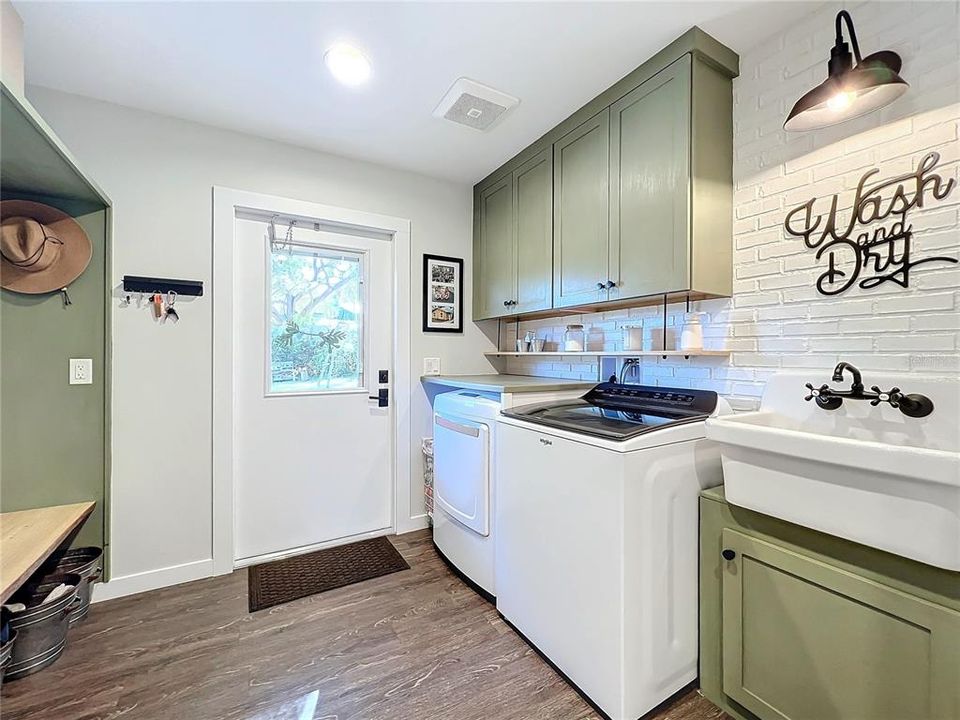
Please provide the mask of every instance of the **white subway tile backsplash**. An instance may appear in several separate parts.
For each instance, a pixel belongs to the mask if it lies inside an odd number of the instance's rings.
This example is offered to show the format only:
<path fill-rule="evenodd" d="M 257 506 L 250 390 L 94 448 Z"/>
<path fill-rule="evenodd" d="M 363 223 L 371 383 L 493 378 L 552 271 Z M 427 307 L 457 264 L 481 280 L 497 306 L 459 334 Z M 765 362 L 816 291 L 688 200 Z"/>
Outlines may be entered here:
<path fill-rule="evenodd" d="M 782 367 L 792 369 L 804 369 L 808 368 L 817 369 L 823 369 L 832 368 L 839 360 L 839 355 L 809 354 L 787 354 L 782 357 Z"/>
<path fill-rule="evenodd" d="M 911 326 L 914 331 L 942 331 L 949 330 L 960 331 L 960 313 L 956 312 L 949 313 L 926 313 L 914 315 L 911 321 Z"/>
<path fill-rule="evenodd" d="M 815 321 L 795 323 L 789 322 L 785 322 L 782 329 L 784 336 L 791 336 L 798 335 L 802 336 L 823 335 L 833 335 L 837 333 L 839 329 L 839 320 L 830 321 L 823 320 L 821 321 Z"/>
<path fill-rule="evenodd" d="M 857 300 L 849 300 L 841 302 L 831 302 L 827 301 L 811 304 L 809 312 L 811 318 L 821 318 L 825 317 L 838 318 L 854 315 L 868 315 L 874 313 L 874 300 L 866 298 Z"/>
<path fill-rule="evenodd" d="M 840 333 L 880 333 L 909 330 L 910 322 L 908 317 L 902 316 L 899 317 L 844 318 L 840 320 Z"/>
<path fill-rule="evenodd" d="M 827 352 L 837 352 L 842 353 L 846 352 L 867 351 L 873 350 L 873 339 L 869 337 L 860 337 L 838 335 L 826 337 L 816 337 L 810 338 L 810 347 L 812 351 Z"/>
<path fill-rule="evenodd" d="M 906 335 L 884 335 L 877 339 L 878 349 L 882 351 L 892 350 L 897 351 L 911 351 L 915 352 L 928 351 L 952 351 L 957 350 L 956 333 L 935 335 L 929 334 L 914 333 Z"/>
<path fill-rule="evenodd" d="M 954 309 L 954 295 L 950 293 L 926 293 L 907 296 L 895 296 L 878 299 L 875 304 L 875 312 L 880 313 L 910 313 L 924 311 L 947 310 Z"/>

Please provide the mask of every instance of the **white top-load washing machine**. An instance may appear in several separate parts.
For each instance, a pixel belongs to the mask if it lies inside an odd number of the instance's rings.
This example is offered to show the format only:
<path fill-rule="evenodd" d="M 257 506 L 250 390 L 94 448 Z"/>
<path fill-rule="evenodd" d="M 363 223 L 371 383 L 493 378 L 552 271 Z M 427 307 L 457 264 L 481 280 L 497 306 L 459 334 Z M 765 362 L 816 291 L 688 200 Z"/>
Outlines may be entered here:
<path fill-rule="evenodd" d="M 496 420 L 502 408 L 499 394 L 469 390 L 461 390 L 438 395 L 434 402 L 434 543 L 445 558 L 490 599 L 495 595 L 492 526 L 494 508 L 493 455 L 496 433 Z"/>
<path fill-rule="evenodd" d="M 496 575 L 497 609 L 589 699 L 613 720 L 636 720 L 696 678 L 698 651 L 698 497 L 700 490 L 723 482 L 718 447 L 704 439 L 706 417 L 731 412 L 727 403 L 714 392 L 603 383 L 576 400 L 506 409 L 498 422 L 497 472 Z"/>

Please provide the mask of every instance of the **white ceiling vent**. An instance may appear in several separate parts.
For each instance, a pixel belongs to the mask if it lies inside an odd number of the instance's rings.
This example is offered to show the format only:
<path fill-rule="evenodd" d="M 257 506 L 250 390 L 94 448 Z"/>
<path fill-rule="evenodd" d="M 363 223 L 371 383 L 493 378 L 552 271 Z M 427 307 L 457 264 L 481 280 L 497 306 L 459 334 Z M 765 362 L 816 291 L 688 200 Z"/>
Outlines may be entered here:
<path fill-rule="evenodd" d="M 467 78 L 460 78 L 455 82 L 444 96 L 432 115 L 481 131 L 488 130 L 510 109 L 519 103 L 519 99 Z"/>

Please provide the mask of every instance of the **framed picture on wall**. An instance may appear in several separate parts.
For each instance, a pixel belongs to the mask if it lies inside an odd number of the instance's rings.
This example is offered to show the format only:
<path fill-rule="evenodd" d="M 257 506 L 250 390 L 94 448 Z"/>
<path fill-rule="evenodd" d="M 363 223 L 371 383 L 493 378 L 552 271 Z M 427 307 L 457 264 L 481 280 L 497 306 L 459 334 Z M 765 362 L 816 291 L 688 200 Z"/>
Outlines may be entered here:
<path fill-rule="evenodd" d="M 463 259 L 424 254 L 423 324 L 423 332 L 438 332 L 463 333 L 462 309 L 463 305 Z"/>

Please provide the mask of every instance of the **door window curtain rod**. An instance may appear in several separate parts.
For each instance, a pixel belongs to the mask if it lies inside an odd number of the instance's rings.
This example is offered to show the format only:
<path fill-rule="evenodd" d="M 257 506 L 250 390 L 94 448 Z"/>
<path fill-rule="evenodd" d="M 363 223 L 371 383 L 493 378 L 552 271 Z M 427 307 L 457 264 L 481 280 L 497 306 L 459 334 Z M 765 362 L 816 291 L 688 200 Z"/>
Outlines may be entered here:
<path fill-rule="evenodd" d="M 294 222 L 294 228 L 367 238 L 392 240 L 392 234 L 373 228 L 328 221 L 318 218 L 278 213 L 260 209 L 237 207 L 235 213 L 237 219 L 251 220 L 269 224 L 273 221 L 278 233 L 285 233 L 290 224 Z"/>

